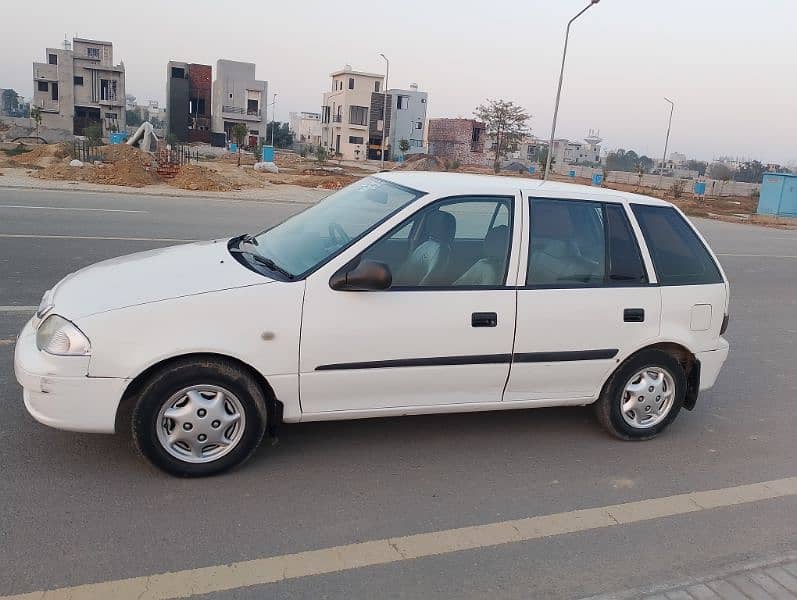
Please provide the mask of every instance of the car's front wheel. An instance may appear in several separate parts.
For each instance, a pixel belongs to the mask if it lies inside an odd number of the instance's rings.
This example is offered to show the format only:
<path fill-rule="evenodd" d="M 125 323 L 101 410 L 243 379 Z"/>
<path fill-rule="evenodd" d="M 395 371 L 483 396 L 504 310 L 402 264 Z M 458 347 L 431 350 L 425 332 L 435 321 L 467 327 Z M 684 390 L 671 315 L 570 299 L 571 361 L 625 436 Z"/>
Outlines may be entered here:
<path fill-rule="evenodd" d="M 139 451 L 156 466 L 172 474 L 182 476 L 205 476 L 219 473 L 242 463 L 257 449 L 265 432 L 267 415 L 265 398 L 260 387 L 248 373 L 233 362 L 220 359 L 188 358 L 171 363 L 153 375 L 143 386 L 138 395 L 132 418 L 133 439 Z"/>
<path fill-rule="evenodd" d="M 601 424 L 616 437 L 626 440 L 643 440 L 652 438 L 662 431 L 675 419 L 683 404 L 687 386 L 684 368 L 671 354 L 655 349 L 648 349 L 640 352 L 630 358 L 618 368 L 604 387 L 601 396 L 595 405 L 596 414 Z"/>

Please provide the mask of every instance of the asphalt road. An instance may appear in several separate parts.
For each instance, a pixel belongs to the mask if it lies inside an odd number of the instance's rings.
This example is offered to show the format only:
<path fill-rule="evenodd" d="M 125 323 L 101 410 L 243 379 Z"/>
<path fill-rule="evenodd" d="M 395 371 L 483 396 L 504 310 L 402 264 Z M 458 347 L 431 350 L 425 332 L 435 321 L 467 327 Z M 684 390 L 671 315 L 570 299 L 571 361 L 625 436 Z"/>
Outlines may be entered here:
<path fill-rule="evenodd" d="M 571 408 L 286 425 L 276 445 L 264 445 L 241 470 L 206 480 L 179 480 L 160 473 L 135 456 L 126 437 L 72 434 L 43 427 L 26 414 L 12 370 L 13 338 L 29 315 L 6 307 L 36 305 L 43 291 L 70 271 L 104 258 L 175 243 L 169 240 L 203 239 L 256 230 L 303 208 L 287 204 L 0 189 L 0 308 L 0 363 L 0 596 L 230 563 L 368 541 L 577 510 L 797 476 L 795 344 L 797 337 L 797 232 L 700 220 L 697 224 L 719 254 L 732 284 L 731 354 L 715 388 L 701 396 L 696 411 L 683 413 L 665 436 L 643 444 L 620 443 L 602 432 L 587 409 Z M 482 547 L 234 589 L 201 598 L 574 598 L 685 579 L 734 562 L 797 550 L 797 496 L 788 496 L 499 545 Z"/>

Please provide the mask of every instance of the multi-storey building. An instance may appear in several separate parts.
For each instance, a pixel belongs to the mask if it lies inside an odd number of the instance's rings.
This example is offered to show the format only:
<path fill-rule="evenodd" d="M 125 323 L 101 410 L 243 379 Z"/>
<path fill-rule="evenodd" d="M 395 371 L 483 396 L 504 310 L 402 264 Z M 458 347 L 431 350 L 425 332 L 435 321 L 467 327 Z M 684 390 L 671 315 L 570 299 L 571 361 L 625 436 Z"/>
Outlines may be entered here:
<path fill-rule="evenodd" d="M 395 160 L 404 155 L 400 148 L 402 140 L 407 140 L 409 147 L 407 154 L 423 152 L 426 124 L 428 93 L 418 91 L 417 84 L 411 84 L 409 90 L 399 89 L 388 89 L 388 96 L 390 104 L 387 132 L 388 132 L 386 156 Z"/>
<path fill-rule="evenodd" d="M 211 131 L 215 134 L 224 134 L 228 141 L 233 139 L 233 130 L 238 123 L 245 123 L 248 132 L 247 145 L 255 147 L 266 134 L 267 112 L 268 81 L 255 79 L 256 64 L 219 59 L 216 66 L 216 77 L 213 83 L 211 118 Z"/>
<path fill-rule="evenodd" d="M 294 135 L 295 142 L 302 144 L 309 144 L 317 147 L 321 142 L 321 114 L 312 112 L 291 112 L 289 115 L 289 126 L 291 131 Z"/>
<path fill-rule="evenodd" d="M 167 65 L 167 134 L 174 134 L 180 142 L 210 142 L 212 96 L 211 94 L 212 68 L 208 65 L 171 61 Z"/>
<path fill-rule="evenodd" d="M 323 102 L 321 116 L 321 143 L 347 159 L 352 160 L 370 158 L 379 158 L 384 125 L 384 117 L 381 103 L 377 104 L 383 96 L 383 76 L 379 74 L 355 71 L 347 64 L 343 69 L 331 73 L 331 90 L 323 94 Z M 388 109 L 388 122 L 391 117 Z"/>
<path fill-rule="evenodd" d="M 41 109 L 41 127 L 69 131 L 77 135 L 83 135 L 87 127 L 93 124 L 101 124 L 104 137 L 114 131 L 125 131 L 125 73 L 124 64 L 114 65 L 112 42 L 74 38 L 71 44 L 66 39 L 62 48 L 46 48 L 47 62 L 33 62 L 34 93 L 32 106 Z"/>

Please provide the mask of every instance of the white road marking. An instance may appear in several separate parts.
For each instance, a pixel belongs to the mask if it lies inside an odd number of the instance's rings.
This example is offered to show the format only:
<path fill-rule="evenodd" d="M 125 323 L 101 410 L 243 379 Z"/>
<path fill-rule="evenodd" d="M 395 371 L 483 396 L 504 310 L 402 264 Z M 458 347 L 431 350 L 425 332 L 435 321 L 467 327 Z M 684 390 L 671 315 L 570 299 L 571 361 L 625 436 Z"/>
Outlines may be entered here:
<path fill-rule="evenodd" d="M 758 254 L 749 254 L 727 253 L 716 253 L 717 256 L 738 257 L 770 258 L 777 259 L 797 259 L 797 255 L 780 255 Z"/>
<path fill-rule="evenodd" d="M 4 208 L 19 209 L 48 210 L 79 211 L 107 212 L 120 213 L 146 213 L 149 211 L 137 210 L 115 209 L 75 207 L 65 207 L 43 206 L 17 205 L 0 205 L 0 209 Z"/>
<path fill-rule="evenodd" d="M 797 495 L 797 477 L 794 477 L 720 489 L 696 492 L 494 523 L 370 541 L 213 566 L 20 594 L 0 597 L 0 600 L 80 600 L 112 598 L 122 600 L 137 598 L 141 600 L 161 600 L 208 594 L 304 577 L 351 570 L 368 566 L 388 564 L 460 551 L 491 547 L 573 533 L 620 526 L 632 523 Z"/>
<path fill-rule="evenodd" d="M 0 233 L 0 238 L 37 239 L 64 239 L 87 240 L 102 240 L 125 241 L 144 241 L 167 242 L 194 242 L 201 240 L 189 239 L 166 238 L 130 237 L 100 236 L 81 236 L 59 235 L 20 234 L 12 234 Z"/>
<path fill-rule="evenodd" d="M 0 306 L 0 313 L 6 312 L 17 313 L 31 313 L 36 311 L 38 307 L 36 306 L 22 306 L 11 305 L 7 306 Z"/>

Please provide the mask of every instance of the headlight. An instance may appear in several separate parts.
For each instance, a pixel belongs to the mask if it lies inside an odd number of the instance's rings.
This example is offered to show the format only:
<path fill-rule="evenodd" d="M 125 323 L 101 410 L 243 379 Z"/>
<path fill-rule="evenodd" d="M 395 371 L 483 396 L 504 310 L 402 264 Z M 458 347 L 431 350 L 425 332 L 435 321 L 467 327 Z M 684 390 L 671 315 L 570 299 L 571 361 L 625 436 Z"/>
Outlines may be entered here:
<path fill-rule="evenodd" d="M 86 355 L 90 353 L 90 341 L 73 323 L 57 315 L 51 315 L 42 322 L 37 331 L 36 336 L 37 347 L 41 350 L 55 355 L 70 356 Z"/>

